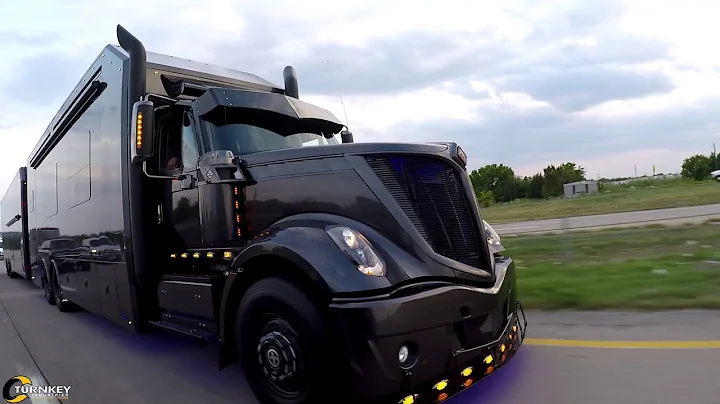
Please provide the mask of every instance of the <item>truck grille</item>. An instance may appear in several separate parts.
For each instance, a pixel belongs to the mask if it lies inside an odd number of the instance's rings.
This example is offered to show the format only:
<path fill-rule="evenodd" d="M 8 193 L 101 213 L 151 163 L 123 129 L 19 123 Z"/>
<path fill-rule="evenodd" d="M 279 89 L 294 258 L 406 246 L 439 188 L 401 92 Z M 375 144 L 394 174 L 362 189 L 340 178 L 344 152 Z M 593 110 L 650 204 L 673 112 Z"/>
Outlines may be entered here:
<path fill-rule="evenodd" d="M 437 158 L 426 156 L 379 156 L 365 157 L 369 165 L 399 205 L 418 231 L 436 253 L 475 268 L 490 269 L 485 263 L 484 256 L 481 252 L 485 245 L 477 241 L 484 239 L 479 236 L 470 205 L 465 195 L 459 174 L 451 165 Z"/>

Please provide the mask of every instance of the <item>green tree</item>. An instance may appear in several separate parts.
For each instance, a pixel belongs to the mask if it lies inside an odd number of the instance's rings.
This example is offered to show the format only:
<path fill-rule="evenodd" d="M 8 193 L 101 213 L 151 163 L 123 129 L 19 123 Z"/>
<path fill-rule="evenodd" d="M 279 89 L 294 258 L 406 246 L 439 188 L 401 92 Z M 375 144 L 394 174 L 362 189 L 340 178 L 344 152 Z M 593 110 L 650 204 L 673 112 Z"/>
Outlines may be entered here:
<path fill-rule="evenodd" d="M 488 207 L 492 205 L 496 202 L 493 195 L 491 191 L 487 190 L 483 190 L 485 191 L 480 191 L 477 196 L 480 207 L 483 208 Z"/>
<path fill-rule="evenodd" d="M 563 185 L 567 183 L 581 181 L 585 180 L 585 169 L 572 162 L 568 162 L 558 166 L 550 165 L 543 170 L 543 184 L 541 188 L 541 197 L 546 198 L 557 197 L 563 195 Z"/>
<path fill-rule="evenodd" d="M 684 159 L 682 167 L 681 176 L 684 178 L 700 181 L 707 179 L 710 175 L 714 161 L 708 156 L 698 154 Z"/>
<path fill-rule="evenodd" d="M 492 191 L 493 199 L 498 202 L 509 202 L 517 198 L 519 189 L 519 185 L 513 170 L 509 167 L 502 164 L 491 164 L 471 172 L 470 179 L 479 198 L 481 192 L 486 191 Z"/>
<path fill-rule="evenodd" d="M 542 198 L 542 188 L 544 183 L 544 179 L 542 175 L 538 173 L 529 178 L 528 185 L 527 198 L 534 199 L 538 199 Z"/>
<path fill-rule="evenodd" d="M 518 198 L 531 199 L 537 199 L 542 198 L 542 188 L 544 183 L 544 179 L 542 175 L 538 173 L 530 177 L 526 176 L 518 180 L 519 188 Z"/>
<path fill-rule="evenodd" d="M 713 150 L 710 154 L 708 163 L 710 164 L 710 172 L 720 169 L 720 160 L 718 157 L 717 153 Z"/>

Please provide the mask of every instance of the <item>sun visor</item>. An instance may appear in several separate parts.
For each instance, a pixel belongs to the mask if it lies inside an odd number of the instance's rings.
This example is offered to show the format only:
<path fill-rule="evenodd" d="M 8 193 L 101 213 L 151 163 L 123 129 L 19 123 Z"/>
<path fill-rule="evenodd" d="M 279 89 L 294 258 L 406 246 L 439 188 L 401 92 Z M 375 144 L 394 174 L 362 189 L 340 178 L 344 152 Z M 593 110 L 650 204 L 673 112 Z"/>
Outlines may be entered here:
<path fill-rule="evenodd" d="M 268 129 L 283 135 L 288 135 L 298 133 L 322 133 L 326 136 L 340 132 L 344 126 L 331 112 L 311 104 L 287 96 L 283 94 L 216 88 L 210 88 L 196 100 L 199 112 L 201 118 L 219 126 L 230 124 L 248 124 Z"/>

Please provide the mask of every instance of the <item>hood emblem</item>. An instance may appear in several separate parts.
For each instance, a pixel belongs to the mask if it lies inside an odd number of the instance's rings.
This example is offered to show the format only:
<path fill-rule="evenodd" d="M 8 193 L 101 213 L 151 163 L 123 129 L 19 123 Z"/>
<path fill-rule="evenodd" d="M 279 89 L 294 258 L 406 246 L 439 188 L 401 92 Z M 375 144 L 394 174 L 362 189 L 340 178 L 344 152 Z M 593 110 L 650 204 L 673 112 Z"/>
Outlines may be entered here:
<path fill-rule="evenodd" d="M 208 170 L 206 173 L 206 177 L 209 179 L 211 179 L 214 175 L 212 170 Z"/>

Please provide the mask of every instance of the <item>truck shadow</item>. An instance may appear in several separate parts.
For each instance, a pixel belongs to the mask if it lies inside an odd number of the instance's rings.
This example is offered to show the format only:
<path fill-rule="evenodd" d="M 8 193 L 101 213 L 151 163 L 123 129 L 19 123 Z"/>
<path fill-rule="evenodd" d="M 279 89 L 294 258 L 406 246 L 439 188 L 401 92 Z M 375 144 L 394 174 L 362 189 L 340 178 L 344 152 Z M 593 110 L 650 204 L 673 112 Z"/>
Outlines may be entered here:
<path fill-rule="evenodd" d="M 109 360 L 115 361 L 113 366 L 117 368 L 117 375 L 126 383 L 135 384 L 135 379 L 146 373 L 157 375 L 153 383 L 156 386 L 172 383 L 172 388 L 177 391 L 192 390 L 201 390 L 212 396 L 214 402 L 236 402 L 240 397 L 240 402 L 253 404 L 257 402 L 249 388 L 238 364 L 218 372 L 219 343 L 204 343 L 162 330 L 154 330 L 144 335 L 138 335 L 124 330 L 104 319 L 82 310 L 69 313 L 57 313 L 54 307 L 48 305 L 41 291 L 31 285 L 23 285 L 24 293 L 32 294 L 33 305 L 43 305 L 52 317 L 64 316 L 63 323 L 72 327 L 77 333 L 102 339 L 102 347 L 112 347 L 113 353 L 89 352 L 92 356 L 100 358 L 107 356 Z M 477 404 L 481 402 L 491 402 L 504 403 L 513 402 L 510 391 L 526 377 L 525 373 L 532 368 L 527 362 L 531 361 L 530 347 L 525 346 L 518 353 L 515 358 L 495 374 L 464 392 L 446 401 L 451 404 Z M 174 381 L 157 380 L 157 376 L 167 371 L 172 372 Z M 118 361 L 116 357 L 126 357 L 127 361 Z M 178 379 L 186 384 L 177 386 Z M 107 386 L 107 394 L 112 390 L 112 386 Z M 78 390 L 84 386 L 77 386 Z"/>
<path fill-rule="evenodd" d="M 133 334 L 104 319 L 81 309 L 67 313 L 60 313 L 46 302 L 43 292 L 32 284 L 16 283 L 4 294 L 3 303 L 49 383 L 70 383 L 76 393 L 70 401 L 75 403 L 75 396 L 82 402 L 98 399 L 102 396 L 116 396 L 120 403 L 129 398 L 127 392 L 132 391 L 131 396 L 144 398 L 138 402 L 172 402 L 257 403 L 238 365 L 233 365 L 221 371 L 218 370 L 219 344 L 202 342 L 161 330 L 153 330 L 143 335 Z"/>

